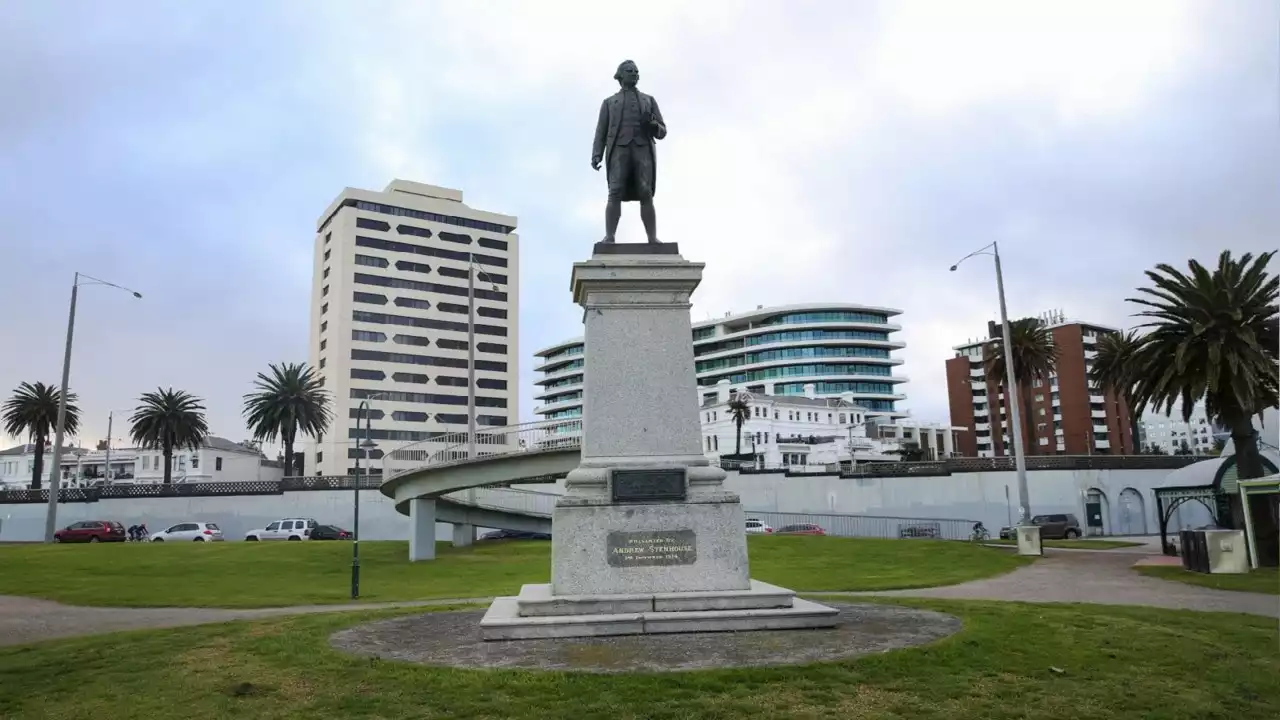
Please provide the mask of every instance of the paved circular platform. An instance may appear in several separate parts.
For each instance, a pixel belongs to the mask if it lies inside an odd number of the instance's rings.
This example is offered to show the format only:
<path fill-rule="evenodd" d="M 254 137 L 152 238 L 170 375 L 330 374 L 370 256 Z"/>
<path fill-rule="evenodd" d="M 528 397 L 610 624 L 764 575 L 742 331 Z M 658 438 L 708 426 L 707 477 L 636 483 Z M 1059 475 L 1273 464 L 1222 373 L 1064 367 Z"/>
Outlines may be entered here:
<path fill-rule="evenodd" d="M 777 666 L 836 660 L 926 644 L 951 635 L 962 627 L 959 618 L 941 613 L 889 605 L 828 603 L 840 611 L 838 627 L 826 629 L 648 635 L 485 642 L 481 637 L 479 623 L 484 611 L 438 612 L 367 623 L 335 633 L 330 639 L 332 647 L 355 654 L 429 665 L 465 668 L 501 668 L 591 672 L 658 671 L 683 671 L 720 668 Z"/>

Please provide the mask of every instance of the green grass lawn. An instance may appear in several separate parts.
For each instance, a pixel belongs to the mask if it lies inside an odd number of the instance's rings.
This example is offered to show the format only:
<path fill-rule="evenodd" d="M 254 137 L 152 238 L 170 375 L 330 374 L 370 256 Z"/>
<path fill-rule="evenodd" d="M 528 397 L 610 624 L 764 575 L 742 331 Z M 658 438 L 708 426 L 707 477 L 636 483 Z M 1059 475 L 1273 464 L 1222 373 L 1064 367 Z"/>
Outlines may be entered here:
<path fill-rule="evenodd" d="M 450 670 L 350 656 L 331 649 L 326 639 L 335 630 L 390 613 L 345 613 L 102 636 L 0 650 L 0 717 L 16 720 L 78 720 L 85 717 L 152 718 L 175 714 L 201 719 L 310 718 L 370 719 L 405 718 L 576 720 L 682 720 L 703 718 L 955 720 L 959 718 L 1106 718 L 1118 720 L 1189 720 L 1280 717 L 1280 658 L 1275 620 L 1253 616 L 1102 606 L 926 601 L 894 601 L 954 613 L 965 620 L 962 632 L 934 645 L 833 663 L 765 669 L 612 675 L 555 672 Z"/>
<path fill-rule="evenodd" d="M 1042 546 L 1048 548 L 1058 548 L 1092 550 L 1103 550 L 1142 546 L 1142 543 L 1123 541 L 1087 539 L 1077 539 L 1075 540 L 1042 540 Z M 1016 540 L 996 538 L 984 542 L 1008 546 L 1016 546 Z"/>
<path fill-rule="evenodd" d="M 1187 571 L 1177 566 L 1135 566 L 1140 573 L 1153 577 L 1223 590 L 1260 593 L 1280 595 L 1280 572 L 1275 568 L 1259 568 L 1247 574 L 1210 574 Z"/>
<path fill-rule="evenodd" d="M 262 543 L 215 543 L 17 545 L 0 547 L 0 594 L 35 596 L 79 605 L 252 607 L 349 602 L 351 544 L 340 542 Z M 749 536 L 752 577 L 802 591 L 880 590 L 953 584 L 1007 572 L 1029 561 L 997 549 L 950 541 L 857 539 L 801 536 Z M 361 542 L 361 599 L 370 602 L 435 598 L 470 598 L 515 594 L 523 583 L 549 582 L 550 542 L 490 542 L 455 550 L 449 543 L 438 544 L 438 560 L 409 564 L 406 542 Z"/>

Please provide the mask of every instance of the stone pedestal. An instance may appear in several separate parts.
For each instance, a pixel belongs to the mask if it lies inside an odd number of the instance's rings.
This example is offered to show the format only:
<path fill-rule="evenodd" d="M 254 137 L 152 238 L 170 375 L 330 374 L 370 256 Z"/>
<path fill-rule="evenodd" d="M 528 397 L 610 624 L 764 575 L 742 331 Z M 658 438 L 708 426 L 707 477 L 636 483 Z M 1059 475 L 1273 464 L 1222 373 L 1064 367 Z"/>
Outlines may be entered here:
<path fill-rule="evenodd" d="M 525 585 L 518 597 L 497 598 L 481 623 L 485 639 L 814 627 L 834 626 L 837 610 L 795 598 L 791 591 L 750 580 L 744 516 L 738 496 L 723 489 L 724 471 L 711 465 L 703 453 L 689 311 L 691 294 L 700 282 L 704 264 L 685 261 L 673 244 L 656 246 L 598 245 L 591 260 L 574 264 L 571 286 L 575 301 L 583 307 L 585 332 L 582 460 L 566 478 L 566 492 L 553 512 L 552 581 L 549 585 Z"/>
<path fill-rule="evenodd" d="M 1017 554 L 1027 556 L 1042 556 L 1043 552 L 1040 529 L 1040 527 L 1035 525 L 1017 525 L 1015 529 L 1017 541 Z"/>

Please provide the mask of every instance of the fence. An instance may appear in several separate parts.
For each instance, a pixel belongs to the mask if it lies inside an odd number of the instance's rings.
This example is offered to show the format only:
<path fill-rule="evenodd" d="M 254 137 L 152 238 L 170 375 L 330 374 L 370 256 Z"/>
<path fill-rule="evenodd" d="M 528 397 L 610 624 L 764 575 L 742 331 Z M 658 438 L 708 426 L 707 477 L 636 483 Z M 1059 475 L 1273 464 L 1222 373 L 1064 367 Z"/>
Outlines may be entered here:
<path fill-rule="evenodd" d="M 890 538 L 922 538 L 960 540 L 970 539 L 975 521 L 960 519 L 917 518 L 840 514 L 783 513 L 779 512 L 748 512 L 748 516 L 766 523 L 777 531 L 789 525 L 815 524 L 823 528 L 827 535 L 841 537 Z"/>
<path fill-rule="evenodd" d="M 850 468 L 846 462 L 842 468 L 830 467 L 824 469 L 813 466 L 796 466 L 754 463 L 747 461 L 721 459 L 719 465 L 726 469 L 736 469 L 742 474 L 784 473 L 789 477 L 817 476 L 838 474 L 845 478 L 926 476 L 945 476 L 954 474 L 990 471 L 1012 471 L 1016 468 L 1013 459 L 1008 457 L 986 458 L 951 458 L 939 461 L 864 463 Z M 1027 471 L 1056 470 L 1115 470 L 1140 469 L 1175 470 L 1209 458 L 1194 456 L 1097 455 L 1093 456 L 1032 456 L 1026 458 Z"/>
<path fill-rule="evenodd" d="M 533 516 L 551 517 L 557 500 L 560 496 L 555 494 L 506 488 L 473 488 L 445 494 L 442 497 L 461 504 Z"/>
<path fill-rule="evenodd" d="M 561 449 L 575 449 L 581 446 L 581 419 L 540 421 L 491 429 L 477 429 L 475 437 L 475 455 L 479 458 Z M 464 431 L 443 435 L 396 449 L 386 454 L 383 460 L 384 471 L 388 477 L 427 467 L 466 461 L 470 456 L 470 434 Z"/>

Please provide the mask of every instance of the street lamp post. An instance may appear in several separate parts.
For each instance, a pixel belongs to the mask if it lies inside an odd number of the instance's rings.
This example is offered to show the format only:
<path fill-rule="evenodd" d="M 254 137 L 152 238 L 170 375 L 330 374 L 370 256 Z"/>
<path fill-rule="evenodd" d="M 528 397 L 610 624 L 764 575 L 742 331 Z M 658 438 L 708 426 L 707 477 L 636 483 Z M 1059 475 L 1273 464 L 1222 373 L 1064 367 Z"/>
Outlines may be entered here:
<path fill-rule="evenodd" d="M 56 516 L 61 484 L 61 471 L 60 466 L 63 449 L 67 398 L 78 292 L 79 286 L 103 285 L 131 293 L 136 298 L 142 298 L 141 293 L 116 284 L 76 272 L 74 278 L 70 303 L 61 382 L 53 458 L 53 466 L 49 483 L 45 533 L 45 543 L 53 543 L 56 526 Z"/>
<path fill-rule="evenodd" d="M 1019 525 L 1028 525 L 1030 517 L 1029 493 L 1027 481 L 1016 373 L 1014 365 L 1010 324 L 1008 319 L 1001 264 L 996 241 L 962 258 L 950 268 L 952 272 L 956 271 L 960 264 L 969 258 L 981 254 L 993 255 L 995 266 L 1006 371 L 1006 394 L 1009 406 L 1019 502 Z"/>
<path fill-rule="evenodd" d="M 351 582 L 351 598 L 356 600 L 359 596 L 359 576 L 360 572 L 359 555 L 359 504 L 361 484 L 361 469 L 360 462 L 361 456 L 376 448 L 376 444 L 371 439 L 371 417 L 369 413 L 369 401 L 384 395 L 384 393 L 375 393 L 362 401 L 358 407 L 357 418 L 357 431 L 359 427 L 359 421 L 362 414 L 365 420 L 365 432 L 363 442 L 359 443 L 356 458 L 353 495 L 353 548 Z"/>

